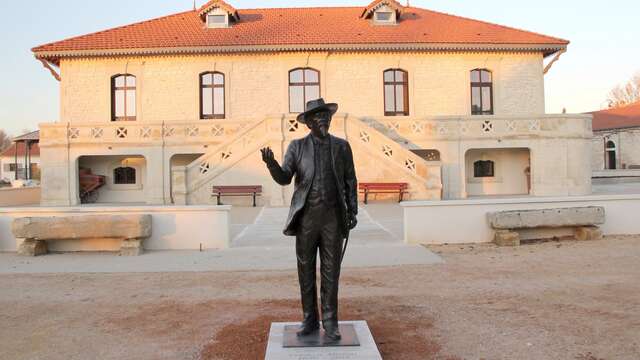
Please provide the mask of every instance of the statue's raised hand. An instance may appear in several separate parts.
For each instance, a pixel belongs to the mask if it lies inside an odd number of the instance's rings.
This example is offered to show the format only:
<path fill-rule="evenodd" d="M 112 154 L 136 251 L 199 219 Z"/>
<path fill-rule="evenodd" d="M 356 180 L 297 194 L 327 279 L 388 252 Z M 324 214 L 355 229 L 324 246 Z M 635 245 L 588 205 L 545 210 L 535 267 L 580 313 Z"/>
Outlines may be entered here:
<path fill-rule="evenodd" d="M 260 150 L 262 155 L 262 160 L 269 166 L 276 164 L 278 163 L 275 159 L 273 151 L 269 147 L 265 147 Z"/>

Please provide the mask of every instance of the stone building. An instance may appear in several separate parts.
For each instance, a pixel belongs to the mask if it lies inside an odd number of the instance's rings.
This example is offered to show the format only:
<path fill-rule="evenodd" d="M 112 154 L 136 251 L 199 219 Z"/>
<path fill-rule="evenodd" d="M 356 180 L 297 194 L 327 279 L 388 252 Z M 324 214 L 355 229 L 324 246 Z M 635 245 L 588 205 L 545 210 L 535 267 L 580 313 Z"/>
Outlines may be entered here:
<path fill-rule="evenodd" d="M 16 180 L 40 180 L 40 151 L 38 143 L 38 131 L 22 135 L 12 139 L 12 145 L 0 153 L 0 181 L 7 183 Z"/>
<path fill-rule="evenodd" d="M 590 115 L 545 114 L 544 74 L 567 48 L 566 40 L 382 0 L 360 7 L 236 9 L 224 1 L 214 0 L 195 10 L 34 47 L 34 55 L 60 82 L 61 107 L 59 123 L 41 124 L 42 174 L 42 203 L 48 205 L 74 205 L 79 203 L 78 179 L 81 168 L 107 177 L 96 201 L 105 203 L 210 204 L 212 185 L 264 185 L 263 204 L 285 205 L 292 189 L 274 184 L 260 159 L 259 148 L 270 145 L 280 160 L 290 140 L 306 135 L 307 130 L 294 121 L 306 101 L 320 96 L 341 106 L 332 126 L 335 135 L 348 138 L 353 148 L 360 182 L 408 182 L 411 199 L 458 199 L 476 196 L 515 195 L 551 196 L 585 195 L 591 192 L 590 162 L 591 122 Z"/>
<path fill-rule="evenodd" d="M 627 106 L 599 111 L 591 113 L 593 117 L 593 127 L 594 137 L 592 143 L 592 167 L 594 171 L 624 169 L 640 169 L 640 101 Z"/>

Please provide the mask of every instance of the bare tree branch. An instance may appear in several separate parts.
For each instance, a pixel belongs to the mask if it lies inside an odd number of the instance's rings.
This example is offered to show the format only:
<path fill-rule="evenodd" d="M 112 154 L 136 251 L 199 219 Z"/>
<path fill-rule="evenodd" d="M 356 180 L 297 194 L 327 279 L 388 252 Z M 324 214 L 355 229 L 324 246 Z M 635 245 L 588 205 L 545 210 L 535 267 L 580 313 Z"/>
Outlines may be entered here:
<path fill-rule="evenodd" d="M 607 101 L 610 108 L 620 107 L 634 103 L 640 101 L 640 72 L 638 72 L 625 84 L 616 86 L 609 94 Z"/>
<path fill-rule="evenodd" d="M 0 152 L 4 151 L 7 148 L 11 145 L 11 136 L 7 134 L 4 130 L 0 129 Z"/>

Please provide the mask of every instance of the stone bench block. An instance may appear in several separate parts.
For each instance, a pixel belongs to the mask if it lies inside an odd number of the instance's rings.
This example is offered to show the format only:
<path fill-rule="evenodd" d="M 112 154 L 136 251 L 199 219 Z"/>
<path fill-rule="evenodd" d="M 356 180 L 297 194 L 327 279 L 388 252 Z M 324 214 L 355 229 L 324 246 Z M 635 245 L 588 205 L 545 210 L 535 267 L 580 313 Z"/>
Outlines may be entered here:
<path fill-rule="evenodd" d="M 577 207 L 575 208 L 566 208 L 550 209 L 496 212 L 487 214 L 490 225 L 495 229 L 499 230 L 522 229 L 541 228 L 543 227 L 550 228 L 590 226 L 600 225 L 605 222 L 605 211 L 603 207 Z"/>
<path fill-rule="evenodd" d="M 25 239 L 19 248 L 18 253 L 27 256 L 35 256 L 47 253 L 46 241 L 55 240 L 104 239 L 106 238 L 122 239 L 120 254 L 125 256 L 140 255 L 143 250 L 143 240 L 151 236 L 152 228 L 152 215 L 105 215 L 72 216 L 64 217 L 27 217 L 13 219 L 12 230 L 15 237 Z"/>

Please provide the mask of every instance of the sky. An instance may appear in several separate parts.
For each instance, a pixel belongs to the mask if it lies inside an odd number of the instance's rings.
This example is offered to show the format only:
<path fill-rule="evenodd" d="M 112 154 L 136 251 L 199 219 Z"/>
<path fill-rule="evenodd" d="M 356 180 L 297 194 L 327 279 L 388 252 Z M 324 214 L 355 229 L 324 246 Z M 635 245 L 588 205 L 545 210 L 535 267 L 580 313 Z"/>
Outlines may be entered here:
<path fill-rule="evenodd" d="M 515 27 L 570 40 L 569 49 L 545 76 L 546 113 L 560 113 L 564 107 L 570 114 L 598 110 L 605 107 L 608 93 L 615 86 L 625 82 L 640 70 L 640 0 L 539 0 L 531 1 L 497 0 L 411 0 L 410 5 Z M 30 48 L 49 42 L 188 10 L 193 7 L 193 0 L 67 0 L 53 1 L 36 0 L 22 1 L 0 0 L 0 43 L 4 48 L 0 57 L 0 69 L 2 81 L 0 88 L 0 128 L 13 135 L 36 129 L 38 123 L 59 121 L 59 84 L 31 53 Z M 226 0 L 235 7 L 240 8 L 331 6 L 365 6 L 370 0 Z M 206 1 L 197 0 L 197 7 Z"/>

